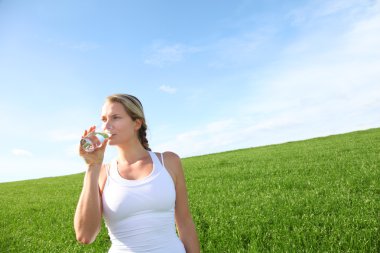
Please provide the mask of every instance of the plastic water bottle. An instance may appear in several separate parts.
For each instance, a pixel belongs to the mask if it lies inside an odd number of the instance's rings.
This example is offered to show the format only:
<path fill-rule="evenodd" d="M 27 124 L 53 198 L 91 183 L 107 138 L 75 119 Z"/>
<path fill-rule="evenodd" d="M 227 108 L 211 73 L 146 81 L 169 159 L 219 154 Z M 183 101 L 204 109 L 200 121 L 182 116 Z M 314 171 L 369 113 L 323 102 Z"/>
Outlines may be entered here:
<path fill-rule="evenodd" d="M 109 138 L 109 134 L 108 133 L 100 132 L 93 132 L 89 134 L 81 139 L 81 145 L 83 149 L 87 152 L 93 152 L 95 149 L 100 148 L 105 140 L 105 139 Z"/>

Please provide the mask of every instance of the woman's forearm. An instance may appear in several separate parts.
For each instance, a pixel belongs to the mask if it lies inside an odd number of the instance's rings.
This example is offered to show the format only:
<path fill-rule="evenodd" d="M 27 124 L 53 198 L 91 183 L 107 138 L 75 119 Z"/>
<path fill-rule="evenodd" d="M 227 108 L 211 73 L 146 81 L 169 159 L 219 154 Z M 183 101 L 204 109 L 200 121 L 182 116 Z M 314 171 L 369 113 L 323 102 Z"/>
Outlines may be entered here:
<path fill-rule="evenodd" d="M 186 253 L 199 253 L 200 251 L 200 246 L 198 237 L 196 231 L 195 225 L 193 221 L 191 220 L 190 220 L 184 224 L 182 228 L 179 228 L 179 234 L 180 238 L 184 245 L 186 250 Z"/>
<path fill-rule="evenodd" d="M 88 169 L 84 178 L 83 186 L 82 190 L 77 206 L 74 219 L 74 226 L 77 240 L 82 243 L 87 244 L 92 243 L 95 239 L 100 229 L 101 225 L 101 200 L 99 190 L 98 181 L 100 170 L 101 165 L 95 164 L 97 165 L 90 165 Z"/>

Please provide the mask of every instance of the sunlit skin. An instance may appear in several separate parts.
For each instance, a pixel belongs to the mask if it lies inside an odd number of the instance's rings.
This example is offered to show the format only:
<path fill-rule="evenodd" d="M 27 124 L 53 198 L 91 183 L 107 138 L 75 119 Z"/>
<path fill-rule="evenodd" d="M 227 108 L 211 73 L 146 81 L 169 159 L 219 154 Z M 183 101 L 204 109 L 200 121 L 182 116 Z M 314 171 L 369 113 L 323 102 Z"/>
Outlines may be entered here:
<path fill-rule="evenodd" d="M 102 114 L 101 118 L 103 123 L 103 127 L 105 131 L 109 132 L 111 136 L 108 140 L 108 144 L 115 146 L 118 150 L 118 167 L 120 175 L 128 179 L 139 179 L 148 175 L 151 171 L 153 166 L 151 163 L 150 157 L 148 153 L 141 144 L 137 136 L 137 132 L 141 126 L 142 123 L 140 119 L 133 120 L 127 113 L 124 108 L 120 103 L 112 103 L 106 102 L 102 109 Z"/>
<path fill-rule="evenodd" d="M 109 139 L 109 145 L 116 145 L 122 148 L 126 148 L 131 147 L 136 145 L 139 146 L 139 141 L 137 137 L 136 133 L 141 126 L 141 119 L 134 120 L 128 115 L 123 106 L 119 103 L 112 103 L 108 102 L 104 104 L 102 110 L 101 119 L 103 123 L 103 128 L 112 135 Z"/>

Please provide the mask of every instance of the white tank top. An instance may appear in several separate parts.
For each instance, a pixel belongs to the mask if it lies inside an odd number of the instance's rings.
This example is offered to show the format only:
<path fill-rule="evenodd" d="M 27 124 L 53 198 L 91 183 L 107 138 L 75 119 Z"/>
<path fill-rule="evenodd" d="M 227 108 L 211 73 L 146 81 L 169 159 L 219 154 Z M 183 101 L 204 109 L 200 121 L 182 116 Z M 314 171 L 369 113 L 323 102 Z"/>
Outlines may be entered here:
<path fill-rule="evenodd" d="M 117 167 L 117 163 L 116 159 L 112 161 L 107 169 L 107 178 L 102 196 L 103 210 L 103 215 L 108 231 L 112 245 L 108 253 L 144 252 L 159 253 L 185 253 L 184 247 L 176 233 L 175 227 L 174 212 L 176 195 L 174 183 L 170 175 L 163 164 L 161 164 L 158 158 L 153 152 L 149 151 L 150 156 L 153 162 L 153 168 L 151 173 L 146 177 L 140 180 L 128 180 L 120 176 Z"/>

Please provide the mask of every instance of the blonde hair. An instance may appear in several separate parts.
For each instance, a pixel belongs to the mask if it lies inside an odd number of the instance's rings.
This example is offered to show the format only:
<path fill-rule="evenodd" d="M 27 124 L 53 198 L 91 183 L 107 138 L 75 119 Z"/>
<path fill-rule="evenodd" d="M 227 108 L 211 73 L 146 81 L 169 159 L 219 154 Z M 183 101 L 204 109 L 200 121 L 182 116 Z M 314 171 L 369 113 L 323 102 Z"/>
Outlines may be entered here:
<path fill-rule="evenodd" d="M 114 94 L 107 97 L 105 101 L 112 102 L 116 102 L 121 104 L 124 108 L 127 113 L 133 120 L 140 119 L 142 122 L 140 129 L 138 131 L 138 137 L 140 142 L 145 149 L 151 151 L 148 141 L 146 137 L 147 126 L 143 109 L 143 107 L 139 99 L 134 96 L 127 94 Z"/>

